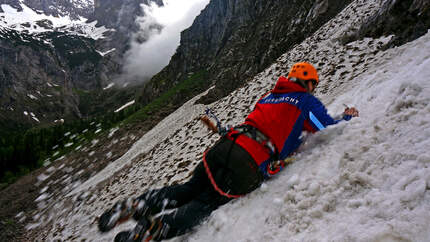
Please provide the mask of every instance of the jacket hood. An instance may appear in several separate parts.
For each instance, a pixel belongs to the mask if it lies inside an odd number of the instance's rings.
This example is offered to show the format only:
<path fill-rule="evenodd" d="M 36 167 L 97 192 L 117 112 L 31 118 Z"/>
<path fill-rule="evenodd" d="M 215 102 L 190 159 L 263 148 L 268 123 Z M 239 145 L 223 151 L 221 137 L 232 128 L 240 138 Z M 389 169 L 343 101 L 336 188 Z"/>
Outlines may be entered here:
<path fill-rule="evenodd" d="M 280 76 L 273 90 L 272 89 L 272 93 L 281 93 L 300 92 L 307 92 L 307 90 L 298 84 L 294 82 L 290 81 L 285 77 L 284 76 Z"/>

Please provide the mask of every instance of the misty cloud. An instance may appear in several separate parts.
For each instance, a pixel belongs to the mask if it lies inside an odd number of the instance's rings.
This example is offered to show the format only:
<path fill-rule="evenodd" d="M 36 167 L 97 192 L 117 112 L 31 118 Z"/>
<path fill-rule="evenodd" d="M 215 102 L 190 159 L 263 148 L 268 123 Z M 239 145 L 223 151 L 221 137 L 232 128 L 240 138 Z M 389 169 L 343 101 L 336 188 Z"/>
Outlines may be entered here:
<path fill-rule="evenodd" d="M 126 59 L 123 71 L 124 74 L 123 79 L 127 82 L 139 82 L 148 80 L 154 75 L 160 71 L 167 65 L 175 52 L 180 42 L 180 32 L 187 28 L 191 25 L 195 18 L 209 2 L 209 0 L 164 0 L 164 7 L 159 7 L 155 4 L 147 5 L 141 4 L 145 15 L 137 20 L 140 26 L 140 31 L 134 35 L 130 50 L 126 54 Z"/>

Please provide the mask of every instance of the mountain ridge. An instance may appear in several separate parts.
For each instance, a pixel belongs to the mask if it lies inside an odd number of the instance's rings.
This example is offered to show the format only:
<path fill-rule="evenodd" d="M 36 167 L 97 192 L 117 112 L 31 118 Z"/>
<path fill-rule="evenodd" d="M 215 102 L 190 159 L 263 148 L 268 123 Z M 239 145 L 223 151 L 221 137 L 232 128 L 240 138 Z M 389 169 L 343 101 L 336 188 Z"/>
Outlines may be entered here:
<path fill-rule="evenodd" d="M 104 112 L 111 112 L 115 110 L 110 104 L 115 96 L 128 96 L 129 101 L 134 98 L 136 91 L 130 92 L 131 88 L 120 90 L 122 86 L 113 86 L 115 79 L 121 72 L 124 53 L 129 47 L 133 31 L 137 31 L 136 18 L 144 14 L 140 8 L 140 4 L 154 2 L 158 4 L 163 4 L 158 0 L 103 1 L 103 3 L 83 0 L 71 1 L 54 1 L 50 0 L 36 1 L 9 0 L 1 2 L 0 23 L 0 50 L 2 54 L 2 67 L 0 71 L 1 85 L 0 111 L 1 109 L 0 122 L 12 130 L 19 130 L 42 125 L 53 125 L 55 120 L 78 120 L 84 117 L 94 117 Z M 94 104 L 104 109 L 97 113 L 97 109 L 81 110 L 81 106 L 87 105 L 81 95 L 85 92 L 92 92 L 96 95 L 102 97 L 108 86 L 114 94 L 110 98 L 98 99 L 100 103 Z M 25 113 L 33 112 L 38 120 L 26 117 Z M 44 99 L 48 106 L 42 105 L 40 99 Z M 109 23 L 114 21 L 117 25 L 109 25 Z M 117 3 L 117 8 L 113 7 L 112 3 Z M 17 125 L 8 125 L 12 122 Z M 23 68 L 26 72 L 20 72 Z"/>

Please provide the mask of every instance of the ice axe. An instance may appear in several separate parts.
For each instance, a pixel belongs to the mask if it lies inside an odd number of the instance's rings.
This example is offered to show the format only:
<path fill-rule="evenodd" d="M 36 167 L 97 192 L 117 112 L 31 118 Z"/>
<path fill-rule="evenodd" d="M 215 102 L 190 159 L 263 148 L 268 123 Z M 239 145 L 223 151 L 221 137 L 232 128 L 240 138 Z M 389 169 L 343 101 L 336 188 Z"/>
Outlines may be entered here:
<path fill-rule="evenodd" d="M 359 115 L 358 109 L 357 111 L 354 107 L 349 108 L 351 107 L 347 106 L 349 105 L 343 104 L 345 108 L 344 114 L 347 112 L 351 111 L 354 113 L 350 114 L 347 115 L 351 115 L 353 117 L 358 117 Z"/>
<path fill-rule="evenodd" d="M 212 111 L 210 108 L 206 109 L 205 114 L 204 116 L 200 117 L 200 119 L 212 132 L 220 134 L 222 136 L 226 134 L 230 128 L 230 126 L 223 127 L 221 123 L 217 117 Z M 216 121 L 216 124 L 212 121 L 209 119 L 212 118 Z"/>

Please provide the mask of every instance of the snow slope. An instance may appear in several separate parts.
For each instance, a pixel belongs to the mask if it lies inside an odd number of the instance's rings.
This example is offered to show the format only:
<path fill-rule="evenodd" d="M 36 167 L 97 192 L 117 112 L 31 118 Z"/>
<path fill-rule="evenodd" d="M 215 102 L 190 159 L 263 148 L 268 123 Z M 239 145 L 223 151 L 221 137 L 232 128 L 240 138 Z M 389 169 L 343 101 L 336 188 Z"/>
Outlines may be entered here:
<path fill-rule="evenodd" d="M 241 123 L 260 96 L 272 88 L 279 75 L 286 74 L 293 62 L 305 60 L 315 64 L 320 71 L 321 83 L 316 94 L 334 115 L 342 112 L 345 104 L 357 107 L 360 111 L 360 117 L 328 128 L 317 134 L 309 136 L 292 163 L 280 174 L 252 193 L 223 206 L 193 232 L 171 241 L 430 241 L 430 235 L 430 150 L 430 79 L 430 33 L 413 42 L 397 48 L 380 50 L 391 38 L 365 39 L 344 45 L 339 41 L 343 35 L 358 26 L 365 18 L 377 12 L 383 1 L 375 0 L 356 0 L 334 19 L 329 22 L 312 36 L 278 59 L 276 63 L 258 75 L 246 85 L 225 98 L 209 106 L 217 113 L 222 121 L 232 125 Z M 127 154 L 90 180 L 48 202 L 44 196 L 40 198 L 40 212 L 33 215 L 28 230 L 39 229 L 39 240 L 110 241 L 120 230 L 132 228 L 133 222 L 126 223 L 107 234 L 97 233 L 96 217 L 118 200 L 130 196 L 136 196 L 148 189 L 186 180 L 195 165 L 200 161 L 202 152 L 218 139 L 217 135 L 209 133 L 196 118 L 202 113 L 205 107 L 193 104 L 192 100 L 152 129 L 151 134 L 143 136 L 133 147 L 133 155 Z"/>
<path fill-rule="evenodd" d="M 95 39 L 104 38 L 103 34 L 109 31 L 115 31 L 112 29 L 108 29 L 103 26 L 96 27 L 97 21 L 88 23 L 86 18 L 82 17 L 78 20 L 73 20 L 65 12 L 64 15 L 58 16 L 47 15 L 43 13 L 37 12 L 32 9 L 22 2 L 19 3 L 23 11 L 19 11 L 8 4 L 1 4 L 2 14 L 0 11 L 0 29 L 11 29 L 22 32 L 34 34 L 52 31 L 66 31 L 66 32 L 84 36 Z M 74 1 L 75 6 L 83 8 L 86 7 L 92 2 L 86 1 Z"/>
<path fill-rule="evenodd" d="M 367 72 L 360 75 L 350 81 L 343 91 L 328 108 L 341 111 L 343 103 L 354 104 L 361 112 L 361 117 L 346 123 L 331 127 L 308 139 L 294 163 L 285 170 L 277 179 L 267 182 L 263 188 L 236 202 L 225 206 L 213 214 L 212 218 L 195 233 L 188 237 L 187 241 L 383 241 L 430 241 L 430 150 L 430 79 L 430 33 L 420 39 L 402 47 L 379 54 Z"/>

